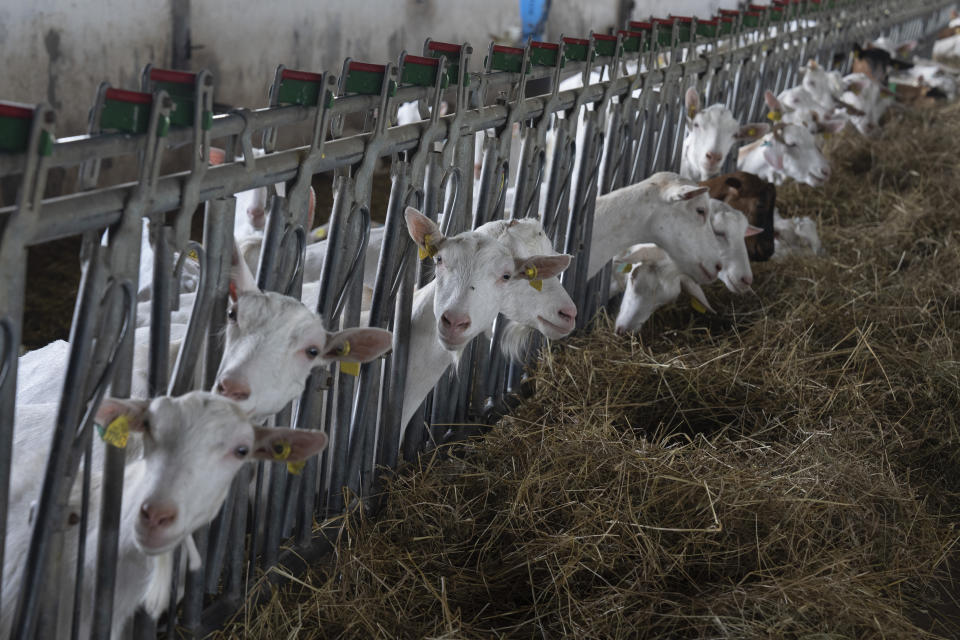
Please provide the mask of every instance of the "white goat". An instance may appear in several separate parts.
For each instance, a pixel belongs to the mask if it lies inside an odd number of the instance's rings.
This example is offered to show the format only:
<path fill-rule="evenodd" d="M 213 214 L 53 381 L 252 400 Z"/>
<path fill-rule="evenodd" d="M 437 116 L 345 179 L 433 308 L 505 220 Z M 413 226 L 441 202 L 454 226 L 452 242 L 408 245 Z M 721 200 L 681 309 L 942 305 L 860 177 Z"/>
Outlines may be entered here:
<path fill-rule="evenodd" d="M 761 140 L 741 148 L 738 159 L 738 169 L 754 174 L 779 186 L 788 178 L 816 187 L 822 186 L 830 176 L 830 165 L 821 152 L 813 135 L 805 128 L 791 124 L 783 124 L 777 126 Z"/>
<path fill-rule="evenodd" d="M 697 181 L 702 181 L 719 174 L 722 168 L 723 162 L 734 143 L 752 141 L 765 135 L 771 128 L 765 123 L 751 123 L 741 126 L 731 111 L 722 105 L 716 104 L 701 110 L 699 96 L 695 88 L 690 87 L 685 94 L 686 118 L 686 135 L 683 142 L 680 175 L 685 178 Z"/>
<path fill-rule="evenodd" d="M 435 264 L 435 279 L 417 291 L 413 301 L 412 324 L 401 424 L 406 425 L 425 397 L 436 384 L 448 366 L 457 362 L 459 354 L 477 334 L 490 331 L 498 314 L 502 312 L 509 319 L 528 326 L 543 327 L 542 319 L 558 317 L 556 296 L 550 294 L 555 286 L 546 284 L 569 265 L 570 255 L 555 255 L 518 258 L 503 244 L 489 235 L 475 231 L 466 232 L 447 238 L 429 218 L 409 206 L 405 212 L 408 231 L 422 252 L 433 257 Z"/>
<path fill-rule="evenodd" d="M 133 436 L 144 438 L 144 457 L 126 464 L 121 512 L 116 586 L 112 623 L 112 638 L 129 637 L 132 615 L 141 604 L 154 619 L 167 608 L 173 567 L 172 551 L 186 541 L 191 570 L 199 568 L 200 557 L 192 540 L 192 532 L 210 522 L 219 511 L 236 473 L 245 463 L 257 460 L 296 462 L 315 455 L 327 445 L 327 435 L 318 431 L 257 428 L 235 403 L 205 392 L 194 392 L 178 398 L 160 397 L 150 400 L 104 400 L 97 413 L 97 423 L 108 426 L 122 417 Z M 19 481 L 12 487 L 3 573 L 4 607 L 0 616 L 0 636 L 9 637 L 31 533 L 29 510 L 39 494 L 42 476 L 35 473 L 36 467 L 23 467 L 33 451 L 48 451 L 52 430 L 25 431 L 19 423 L 14 434 L 13 477 Z M 90 496 L 90 516 L 87 523 L 84 576 L 85 580 L 79 620 L 79 637 L 89 637 L 93 599 L 92 584 L 96 571 L 102 477 L 99 467 L 94 466 Z M 77 530 L 66 534 L 65 558 L 76 557 Z M 56 637 L 69 638 L 70 611 L 61 611 L 61 626 Z M 71 609 L 72 596 L 61 599 L 62 608 Z M 74 584 L 66 584 L 63 593 L 73 590 Z"/>
<path fill-rule="evenodd" d="M 773 257 L 778 259 L 792 255 L 822 255 L 823 249 L 817 230 L 816 222 L 811 218 L 807 216 L 784 218 L 775 209 L 774 216 L 775 251 Z"/>
<path fill-rule="evenodd" d="M 664 250 L 652 244 L 639 244 L 615 258 L 614 278 L 611 283 L 611 295 L 623 290 L 623 296 L 615 323 L 615 332 L 622 333 L 638 331 L 654 311 L 678 298 L 682 291 L 694 298 L 706 309 L 713 311 L 700 285 L 678 269 L 676 264 Z"/>
<path fill-rule="evenodd" d="M 663 248 L 676 262 L 680 270 L 698 282 L 705 284 L 715 279 L 722 268 L 722 249 L 710 223 L 710 213 L 724 203 L 709 198 L 708 190 L 673 173 L 660 172 L 640 182 L 597 197 L 589 264 L 587 271 L 590 278 L 617 254 L 640 242 L 652 242 Z"/>
<path fill-rule="evenodd" d="M 811 134 L 820 135 L 835 133 L 843 129 L 847 121 L 847 117 L 845 113 L 832 110 L 825 110 L 801 87 L 796 87 L 781 93 L 780 97 L 776 97 L 769 91 L 765 91 L 765 101 L 771 112 L 769 117 L 775 121 L 781 121 L 786 124 L 793 124 L 807 129 Z M 819 145 L 823 138 L 815 138 Z M 784 100 L 790 100 L 789 106 Z"/>
<path fill-rule="evenodd" d="M 229 309 L 224 354 L 218 372 L 215 390 L 235 400 L 256 419 L 261 421 L 278 411 L 301 393 L 310 370 L 336 361 L 368 362 L 391 348 L 392 333 L 376 328 L 351 328 L 336 332 L 326 331 L 321 318 L 295 299 L 273 292 L 260 292 L 250 271 L 235 253 L 231 274 L 232 289 L 237 292 L 237 298 Z M 63 376 L 50 374 L 63 371 L 71 346 L 64 341 L 58 341 L 20 357 L 21 374 L 18 378 L 18 403 L 41 403 L 59 397 Z M 131 395 L 146 398 L 149 328 L 143 327 L 136 331 Z M 173 323 L 171 327 L 170 362 L 174 362 L 186 328 L 184 324 Z"/>
<path fill-rule="evenodd" d="M 711 225 L 715 236 L 721 248 L 721 262 L 723 266 L 718 277 L 731 292 L 743 294 L 749 291 L 753 281 L 753 275 L 744 238 L 760 234 L 763 230 L 750 224 L 745 214 L 722 201 L 712 202 Z"/>
<path fill-rule="evenodd" d="M 845 91 L 842 96 L 843 100 L 857 108 L 862 113 L 858 115 L 851 115 L 850 120 L 860 133 L 866 136 L 873 136 L 878 134 L 880 130 L 879 120 L 893 102 L 892 98 L 881 95 L 881 86 L 864 73 L 853 73 L 844 77 Z"/>

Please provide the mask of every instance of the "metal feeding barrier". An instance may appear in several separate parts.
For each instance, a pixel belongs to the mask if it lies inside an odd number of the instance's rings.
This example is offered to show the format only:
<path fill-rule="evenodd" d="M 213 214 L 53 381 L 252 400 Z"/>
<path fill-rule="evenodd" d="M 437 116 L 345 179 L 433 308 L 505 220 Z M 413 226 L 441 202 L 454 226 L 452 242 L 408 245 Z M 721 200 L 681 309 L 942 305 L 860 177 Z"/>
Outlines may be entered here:
<path fill-rule="evenodd" d="M 771 6 L 724 12 L 710 20 L 677 17 L 630 23 L 613 35 L 598 34 L 517 48 L 490 44 L 481 72 L 471 71 L 472 46 L 427 40 L 421 56 L 405 54 L 384 66 L 346 60 L 339 75 L 277 68 L 266 108 L 213 114 L 214 79 L 208 71 L 191 73 L 146 67 L 138 92 L 100 86 L 90 117 L 88 135 L 56 139 L 51 108 L 0 103 L 0 176 L 20 176 L 15 205 L 0 209 L 0 536 L 6 540 L 18 360 L 24 307 L 27 249 L 66 236 L 82 236 L 81 281 L 73 317 L 64 381 L 21 583 L 0 593 L 0 608 L 13 613 L 12 638 L 54 638 L 59 617 L 72 610 L 75 638 L 80 597 L 68 603 L 58 596 L 65 581 L 94 593 L 91 638 L 110 638 L 125 451 L 105 444 L 100 512 L 89 512 L 93 415 L 105 392 L 124 398 L 131 392 L 135 306 L 144 219 L 155 250 L 148 377 L 150 394 L 183 394 L 196 384 L 211 389 L 222 353 L 231 259 L 235 192 L 286 182 L 285 198 L 272 193 L 257 277 L 259 287 L 299 296 L 308 231 L 296 212 L 306 209 L 314 174 L 333 173 L 334 194 L 317 308 L 329 329 L 360 324 L 363 260 L 370 232 L 373 179 L 378 159 L 389 157 L 391 186 L 368 324 L 394 330 L 392 354 L 355 371 L 314 370 L 299 401 L 279 414 L 278 422 L 327 432 L 331 445 L 296 476 L 279 464 L 241 470 L 217 519 L 193 535 L 204 560 L 202 568 L 179 577 L 175 560 L 171 597 L 184 596 L 162 619 L 169 633 L 197 636 L 216 627 L 242 604 L 249 576 L 295 556 L 280 549 L 289 537 L 297 554 L 323 551 L 313 524 L 343 513 L 347 494 L 376 510 L 379 474 L 425 449 L 468 432 L 464 424 L 489 424 L 512 407 L 524 390 L 523 362 L 508 362 L 498 348 L 506 325 L 501 316 L 490 339 L 480 335 L 464 351 L 457 372 L 445 376 L 404 432 L 400 419 L 407 364 L 413 293 L 424 280 L 402 218 L 407 204 L 420 208 L 450 235 L 504 217 L 539 216 L 556 249 L 577 257 L 562 279 L 578 307 L 582 329 L 605 301 L 610 268 L 586 280 L 596 196 L 679 166 L 684 123 L 683 93 L 696 86 L 707 104 L 722 101 L 742 122 L 761 116 L 763 89 L 779 92 L 797 82 L 798 67 L 809 57 L 847 72 L 851 45 L 885 33 L 895 40 L 929 37 L 946 21 L 947 1 L 935 0 L 913 3 L 778 0 Z M 170 319 L 186 255 L 195 257 L 200 271 L 197 299 L 177 359 L 169 363 Z M 81 555 L 88 518 L 100 518 L 96 575 L 83 574 L 83 560 L 63 555 L 64 537 L 79 534 Z M 135 182 L 97 188 L 102 161 L 136 158 Z M 43 198 L 50 169 L 78 167 L 77 187 L 69 194 Z M 70 534 L 66 501 L 76 480 L 83 486 L 80 533 Z M 281 129 L 311 127 L 308 146 L 277 149 Z M 400 103 L 418 99 L 421 122 L 389 127 Z M 173 173 L 160 173 L 165 153 L 183 146 L 189 150 L 189 165 Z M 136 637 L 155 637 L 157 625 L 141 610 L 132 629 Z M 202 204 L 203 242 L 190 241 L 191 220 Z M 214 140 L 229 151 L 223 166 L 208 166 Z M 561 78 L 580 73 L 582 88 L 560 91 Z M 347 115 L 363 121 L 361 132 L 343 136 Z M 520 131 L 519 161 L 510 162 L 515 127 Z M 451 96 L 455 111 L 440 117 L 442 97 Z M 477 152 L 483 157 L 479 179 L 473 180 Z M 254 154 L 255 135 L 266 155 Z M 535 338 L 526 359 L 542 345 Z"/>

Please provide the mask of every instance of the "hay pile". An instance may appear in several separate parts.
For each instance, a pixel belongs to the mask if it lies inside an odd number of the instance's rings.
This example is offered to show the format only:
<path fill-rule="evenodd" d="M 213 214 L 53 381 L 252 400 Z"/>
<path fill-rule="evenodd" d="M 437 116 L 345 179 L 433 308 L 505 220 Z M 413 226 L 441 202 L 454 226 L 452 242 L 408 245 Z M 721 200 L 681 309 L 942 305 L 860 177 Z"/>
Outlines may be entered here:
<path fill-rule="evenodd" d="M 829 256 L 755 265 L 755 297 L 733 297 L 716 286 L 707 291 L 720 315 L 700 317 L 682 303 L 659 311 L 638 336 L 618 338 L 603 319 L 592 334 L 563 341 L 537 367 L 537 394 L 482 439 L 449 456 L 431 456 L 393 480 L 386 509 L 375 522 L 351 513 L 331 563 L 273 593 L 266 607 L 242 610 L 223 637 L 275 638 L 378 637 L 775 638 L 948 637 L 960 634 L 947 568 L 955 560 L 960 499 L 960 352 L 960 252 L 960 173 L 954 135 L 960 128 L 960 106 L 896 115 L 876 142 L 847 134 L 832 144 L 834 177 L 825 189 L 790 186 L 779 190 L 784 215 L 817 215 Z"/>

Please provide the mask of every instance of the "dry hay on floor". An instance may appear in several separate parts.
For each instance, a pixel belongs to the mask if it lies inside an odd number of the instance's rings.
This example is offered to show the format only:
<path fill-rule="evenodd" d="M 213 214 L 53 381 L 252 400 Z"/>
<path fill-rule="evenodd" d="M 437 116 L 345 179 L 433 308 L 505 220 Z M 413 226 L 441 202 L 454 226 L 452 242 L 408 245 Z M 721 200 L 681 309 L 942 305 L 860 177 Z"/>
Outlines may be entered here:
<path fill-rule="evenodd" d="M 604 318 L 591 334 L 564 341 L 543 357 L 536 370 L 537 393 L 483 439 L 458 448 L 455 456 L 428 455 L 393 479 L 386 508 L 375 521 L 350 513 L 330 563 L 272 593 L 266 606 L 242 610 L 225 636 L 259 638 L 388 637 L 763 638 L 912 638 L 960 635 L 945 573 L 956 552 L 960 478 L 960 437 L 958 433 L 960 277 L 960 174 L 953 136 L 960 130 L 960 106 L 895 115 L 879 141 L 846 134 L 831 144 L 835 176 L 824 190 L 790 185 L 779 190 L 783 214 L 818 216 L 828 256 L 756 265 L 754 296 L 734 297 L 714 286 L 708 293 L 721 314 L 701 317 L 681 303 L 660 311 L 638 336 L 616 337 Z"/>

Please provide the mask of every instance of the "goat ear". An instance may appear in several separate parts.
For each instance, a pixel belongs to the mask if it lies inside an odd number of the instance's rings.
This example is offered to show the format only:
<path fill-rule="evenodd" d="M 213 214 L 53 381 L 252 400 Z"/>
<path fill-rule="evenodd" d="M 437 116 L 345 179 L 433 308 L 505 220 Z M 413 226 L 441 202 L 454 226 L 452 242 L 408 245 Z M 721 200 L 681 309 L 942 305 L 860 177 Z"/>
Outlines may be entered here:
<path fill-rule="evenodd" d="M 633 264 L 644 262 L 655 262 L 662 259 L 666 255 L 663 250 L 655 245 L 645 244 L 636 247 L 628 252 L 630 253 L 622 254 L 616 257 L 616 261 Z"/>
<path fill-rule="evenodd" d="M 254 459 L 290 462 L 296 462 L 304 460 L 322 451 L 328 445 L 328 436 L 323 432 L 304 429 L 254 427 L 255 438 L 253 455 Z"/>
<path fill-rule="evenodd" d="M 563 272 L 570 264 L 572 256 L 565 254 L 546 256 L 547 255 L 535 256 L 523 259 L 515 259 L 515 278 L 537 281 L 556 276 Z"/>
<path fill-rule="evenodd" d="M 918 40 L 911 40 L 902 43 L 898 46 L 896 51 L 898 55 L 904 56 L 912 52 L 916 48 L 918 44 Z"/>
<path fill-rule="evenodd" d="M 816 70 L 820 67 L 819 66 L 816 60 L 812 58 L 811 57 L 808 61 L 807 66 L 810 70 Z"/>
<path fill-rule="evenodd" d="M 755 140 L 769 133 L 770 129 L 770 125 L 766 123 L 749 123 L 740 127 L 739 131 L 735 134 L 734 138 L 739 141 L 750 141 Z"/>
<path fill-rule="evenodd" d="M 416 209 L 408 206 L 405 210 L 405 217 L 409 234 L 421 250 L 421 256 L 424 252 L 431 256 L 438 250 L 446 238 L 435 223 Z"/>
<path fill-rule="evenodd" d="M 761 228 L 750 224 L 748 224 L 745 231 L 744 236 L 746 238 L 754 236 L 759 234 L 765 231 Z"/>
<path fill-rule="evenodd" d="M 826 120 L 821 123 L 820 127 L 822 132 L 827 133 L 836 133 L 842 130 L 845 126 L 847 121 L 843 119 L 837 119 L 835 120 Z"/>
<path fill-rule="evenodd" d="M 682 185 L 679 189 L 675 190 L 672 195 L 672 200 L 677 202 L 691 200 L 710 191 L 707 187 L 701 187 L 697 185 Z"/>
<path fill-rule="evenodd" d="M 708 301 L 701 287 L 691 278 L 685 274 L 681 274 L 680 278 L 680 282 L 682 290 L 695 299 L 705 308 L 712 313 L 716 313 Z"/>
<path fill-rule="evenodd" d="M 700 109 L 699 96 L 697 90 L 693 87 L 687 89 L 685 96 L 686 116 L 689 122 L 696 116 Z"/>
<path fill-rule="evenodd" d="M 442 100 L 440 104 L 439 109 L 439 114 L 441 117 L 446 115 L 449 111 L 449 104 L 446 100 Z"/>
<path fill-rule="evenodd" d="M 369 362 L 385 353 L 391 348 L 393 336 L 391 332 L 384 329 L 374 328 L 350 328 L 328 336 L 323 357 L 328 360 L 362 363 Z"/>
<path fill-rule="evenodd" d="M 129 430 L 141 432 L 144 430 L 144 420 L 151 401 L 147 399 L 122 399 L 109 397 L 103 399 L 96 413 L 95 422 L 105 428 L 121 416 L 125 416 L 128 422 Z"/>
<path fill-rule="evenodd" d="M 764 94 L 764 99 L 769 109 L 775 111 L 782 111 L 782 105 L 776 97 L 770 90 L 766 90 Z"/>
<path fill-rule="evenodd" d="M 235 302 L 239 296 L 246 292 L 253 291 L 259 291 L 255 278 L 248 267 L 235 241 L 233 251 L 231 262 L 231 273 L 229 285 L 229 295 Z"/>
<path fill-rule="evenodd" d="M 742 181 L 738 178 L 734 176 L 728 176 L 725 180 L 725 185 L 730 188 L 737 190 L 742 189 Z"/>
<path fill-rule="evenodd" d="M 226 152 L 224 149 L 217 147 L 210 147 L 208 160 L 210 165 L 214 166 L 222 164 L 226 161 Z"/>
<path fill-rule="evenodd" d="M 850 91 L 855 94 L 859 94 L 863 89 L 867 87 L 869 82 L 870 82 L 869 78 L 853 78 L 855 79 L 848 80 L 845 84 L 845 90 Z"/>
<path fill-rule="evenodd" d="M 728 186 L 727 192 L 724 196 L 723 201 L 729 204 L 733 200 L 739 197 L 739 189 L 732 186 Z"/>
<path fill-rule="evenodd" d="M 782 154 L 775 152 L 768 148 L 763 151 L 765 160 L 775 169 L 779 171 L 782 171 L 784 167 Z"/>

